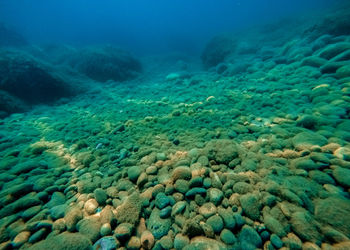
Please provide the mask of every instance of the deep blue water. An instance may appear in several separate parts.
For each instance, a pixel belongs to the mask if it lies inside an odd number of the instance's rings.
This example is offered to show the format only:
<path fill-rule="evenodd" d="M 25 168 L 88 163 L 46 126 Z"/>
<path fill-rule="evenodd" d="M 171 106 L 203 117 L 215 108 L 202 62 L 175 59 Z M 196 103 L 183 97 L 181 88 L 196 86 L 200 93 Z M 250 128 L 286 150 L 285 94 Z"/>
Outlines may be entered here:
<path fill-rule="evenodd" d="M 53 42 L 57 43 L 90 44 L 112 43 L 138 53 L 159 53 L 167 51 L 182 51 L 188 53 L 201 51 L 205 42 L 218 33 L 229 32 L 258 24 L 275 21 L 283 17 L 304 15 L 319 9 L 327 8 L 336 2 L 335 0 L 297 0 L 293 1 L 267 0 L 181 0 L 174 1 L 166 0 L 106 0 L 102 1 L 90 0 L 49 0 L 0 0 L 0 21 L 16 29 L 32 42 L 39 43 Z"/>

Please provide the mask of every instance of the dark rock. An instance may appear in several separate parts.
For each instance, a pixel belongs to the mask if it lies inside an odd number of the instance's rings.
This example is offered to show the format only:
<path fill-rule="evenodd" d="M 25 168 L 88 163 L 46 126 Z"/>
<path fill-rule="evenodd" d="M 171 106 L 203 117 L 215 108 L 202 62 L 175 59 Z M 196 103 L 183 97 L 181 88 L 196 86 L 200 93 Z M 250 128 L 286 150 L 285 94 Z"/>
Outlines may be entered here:
<path fill-rule="evenodd" d="M 260 236 L 252 227 L 248 226 L 244 226 L 240 233 L 239 234 L 239 239 L 240 245 L 242 248 L 243 249 L 253 249 L 260 248 L 262 245 L 262 240 L 260 237 Z"/>
<path fill-rule="evenodd" d="M 203 64 L 207 69 L 211 67 L 214 67 L 220 63 L 223 63 L 227 57 L 235 51 L 236 47 L 236 42 L 232 37 L 226 36 L 218 36 L 216 37 L 215 37 L 211 40 L 209 42 L 204 49 L 202 53 L 201 57 Z"/>
<path fill-rule="evenodd" d="M 32 57 L 27 54 L 11 50 L 11 51 L 0 52 L 0 89 L 9 93 L 13 96 L 17 97 L 26 103 L 30 104 L 45 103 L 50 103 L 62 97 L 73 95 L 73 90 L 69 84 L 64 81 L 62 77 L 58 76 L 50 66 L 38 61 L 33 57 Z"/>
<path fill-rule="evenodd" d="M 87 48 L 79 52 L 75 55 L 69 60 L 69 64 L 76 68 L 80 72 L 93 79 L 97 81 L 104 82 L 110 80 L 119 81 L 123 81 L 134 78 L 141 72 L 142 68 L 141 63 L 127 52 L 113 47 L 102 47 L 98 48 Z"/>
<path fill-rule="evenodd" d="M 162 219 L 160 216 L 160 210 L 156 208 L 154 208 L 149 218 L 146 222 L 148 230 L 150 230 L 156 239 L 160 239 L 162 237 L 167 234 L 170 229 L 171 225 L 171 220 L 170 218 Z"/>

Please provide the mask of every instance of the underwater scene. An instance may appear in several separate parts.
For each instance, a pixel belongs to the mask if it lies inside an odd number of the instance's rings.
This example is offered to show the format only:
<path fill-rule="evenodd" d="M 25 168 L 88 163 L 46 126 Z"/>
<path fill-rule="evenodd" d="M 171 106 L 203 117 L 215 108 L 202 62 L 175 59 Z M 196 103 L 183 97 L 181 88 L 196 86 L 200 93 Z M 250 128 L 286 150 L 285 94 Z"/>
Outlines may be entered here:
<path fill-rule="evenodd" d="M 0 0 L 0 249 L 63 250 L 106 250 L 121 249 L 232 250 L 274 249 L 315 250 L 350 250 L 350 1 L 326 0 L 244 0 L 162 0 L 74 0 L 51 1 L 43 0 Z"/>

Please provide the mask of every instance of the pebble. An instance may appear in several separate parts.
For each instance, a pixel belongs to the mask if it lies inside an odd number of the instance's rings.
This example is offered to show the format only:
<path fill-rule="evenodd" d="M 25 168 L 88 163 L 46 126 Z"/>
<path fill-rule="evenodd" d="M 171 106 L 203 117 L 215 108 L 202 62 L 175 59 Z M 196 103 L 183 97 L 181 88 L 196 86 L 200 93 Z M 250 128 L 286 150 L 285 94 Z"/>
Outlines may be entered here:
<path fill-rule="evenodd" d="M 189 182 L 185 180 L 181 179 L 178 179 L 175 183 L 174 188 L 175 186 L 175 190 L 181 193 L 183 193 L 183 194 L 188 192 L 190 188 L 189 187 Z"/>
<path fill-rule="evenodd" d="M 122 241 L 126 240 L 126 239 L 130 238 L 130 237 L 132 233 L 133 228 L 132 224 L 128 223 L 121 223 L 120 226 L 119 224 L 115 230 L 115 234 L 116 238 Z"/>
<path fill-rule="evenodd" d="M 209 196 L 209 200 L 216 205 L 216 206 L 220 204 L 224 196 L 223 192 L 220 190 L 216 188 L 210 188 L 208 191 Z"/>
<path fill-rule="evenodd" d="M 180 250 L 184 248 L 185 246 L 189 245 L 190 241 L 188 237 L 188 236 L 182 234 L 178 234 L 175 236 L 174 243 L 174 247 L 176 250 Z"/>
<path fill-rule="evenodd" d="M 141 245 L 141 242 L 139 238 L 135 236 L 132 236 L 128 242 L 126 247 L 128 247 L 126 248 L 132 250 L 136 250 L 140 249 Z"/>
<path fill-rule="evenodd" d="M 220 239 L 225 243 L 229 245 L 230 245 L 234 244 L 237 240 L 233 233 L 229 230 L 227 229 L 223 229 L 220 235 Z"/>
<path fill-rule="evenodd" d="M 94 199 L 89 199 L 89 200 L 85 202 L 84 207 L 85 211 L 89 214 L 90 214 L 90 215 L 95 213 L 98 206 L 98 202 Z"/>
<path fill-rule="evenodd" d="M 146 230 L 143 233 L 142 231 L 141 238 L 141 244 L 143 248 L 148 249 L 152 249 L 153 245 L 154 247 L 155 240 L 153 235 L 150 231 Z"/>
<path fill-rule="evenodd" d="M 160 211 L 160 217 L 163 219 L 167 218 L 171 215 L 172 209 L 172 207 L 170 206 L 168 206 L 164 208 Z"/>
<path fill-rule="evenodd" d="M 105 250 L 114 250 L 118 248 L 119 246 L 119 245 L 116 239 L 112 236 L 107 236 L 105 237 L 104 237 L 95 242 L 95 244 L 93 246 L 93 250 L 100 250 L 98 249 Z"/>
<path fill-rule="evenodd" d="M 217 210 L 216 206 L 212 203 L 206 203 L 202 205 L 199 209 L 199 213 L 205 217 L 206 218 L 208 218 L 215 214 L 216 214 Z"/>
<path fill-rule="evenodd" d="M 100 234 L 103 236 L 106 236 L 110 234 L 112 230 L 111 227 L 110 223 L 105 223 L 101 226 L 100 230 Z"/>
<path fill-rule="evenodd" d="M 136 182 L 141 173 L 141 168 L 138 166 L 133 166 L 129 167 L 127 172 L 128 174 L 129 179 L 133 182 Z"/>
<path fill-rule="evenodd" d="M 176 216 L 174 215 L 181 214 L 183 212 L 186 207 L 187 202 L 185 201 L 178 201 L 172 208 L 171 216 Z"/>
<path fill-rule="evenodd" d="M 157 208 L 162 209 L 169 205 L 170 203 L 170 199 L 163 193 L 158 193 L 156 196 L 155 200 L 155 204 Z"/>
<path fill-rule="evenodd" d="M 186 192 L 185 196 L 188 198 L 195 196 L 197 194 L 206 194 L 207 190 L 203 188 L 198 187 L 194 187 L 196 188 L 193 188 Z"/>
<path fill-rule="evenodd" d="M 281 239 L 275 234 L 272 234 L 270 238 L 270 240 L 274 247 L 277 247 L 275 248 L 279 249 L 283 247 L 283 243 Z"/>
<path fill-rule="evenodd" d="M 106 192 L 105 190 L 101 188 L 98 188 L 94 190 L 94 195 L 96 200 L 98 204 L 102 206 L 103 204 L 104 206 L 108 197 Z"/>
<path fill-rule="evenodd" d="M 221 231 L 224 227 L 224 223 L 222 219 L 219 215 L 214 215 L 210 217 L 209 217 L 206 222 L 206 223 L 212 227 L 215 233 L 220 233 Z"/>

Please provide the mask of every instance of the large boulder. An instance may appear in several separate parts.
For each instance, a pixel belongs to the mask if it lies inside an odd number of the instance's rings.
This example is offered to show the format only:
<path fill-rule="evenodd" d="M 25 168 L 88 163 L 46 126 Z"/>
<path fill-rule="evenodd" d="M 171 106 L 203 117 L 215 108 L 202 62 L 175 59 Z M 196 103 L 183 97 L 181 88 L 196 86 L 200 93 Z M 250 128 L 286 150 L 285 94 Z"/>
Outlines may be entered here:
<path fill-rule="evenodd" d="M 73 55 L 71 59 L 69 60 L 69 64 L 80 72 L 94 80 L 102 82 L 105 82 L 109 80 L 119 81 L 123 81 L 128 80 L 134 78 L 142 71 L 142 67 L 140 62 L 129 53 L 120 49 L 113 47 L 104 47 L 86 48 Z"/>
<path fill-rule="evenodd" d="M 19 99 L 27 104 L 50 103 L 62 97 L 71 95 L 73 92 L 69 84 L 64 81 L 63 78 L 54 71 L 51 66 L 34 58 L 26 53 L 13 50 L 4 50 L 0 52 L 0 90 L 6 92 L 10 95 Z"/>
<path fill-rule="evenodd" d="M 209 68 L 214 67 L 223 62 L 232 54 L 233 54 L 236 49 L 236 42 L 232 37 L 228 36 L 217 36 L 210 40 L 208 44 L 205 47 L 202 53 L 201 57 L 204 67 L 208 69 Z"/>

